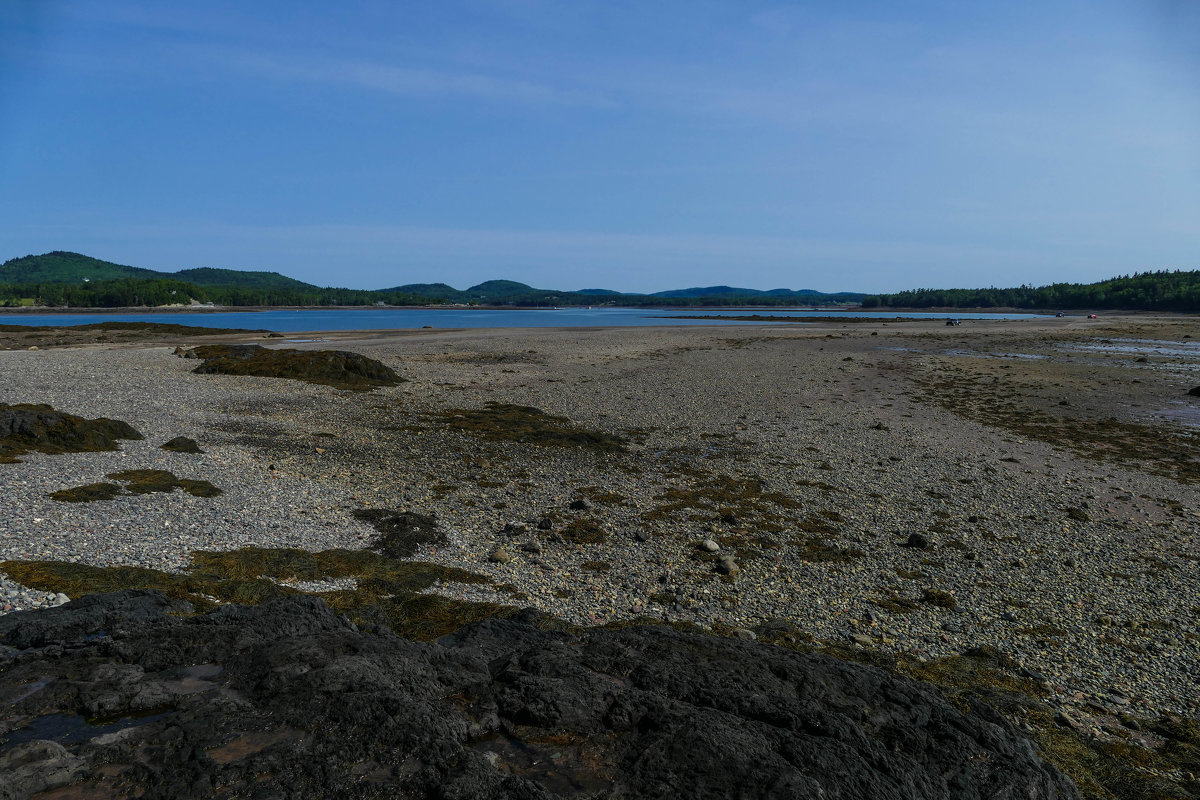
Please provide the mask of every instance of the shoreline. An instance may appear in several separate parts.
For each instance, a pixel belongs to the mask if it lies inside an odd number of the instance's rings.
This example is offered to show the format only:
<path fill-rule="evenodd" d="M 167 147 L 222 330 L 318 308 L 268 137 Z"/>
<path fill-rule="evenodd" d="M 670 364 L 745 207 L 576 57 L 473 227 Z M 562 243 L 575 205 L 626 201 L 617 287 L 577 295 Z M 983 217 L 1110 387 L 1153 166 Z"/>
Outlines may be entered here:
<path fill-rule="evenodd" d="M 1190 509 L 1200 507 L 1200 490 L 1159 445 L 1192 429 L 1154 414 L 1183 401 L 1193 379 L 1178 355 L 1079 349 L 1095 340 L 1162 339 L 1191 354 L 1200 331 L 1191 317 L 1139 317 L 987 321 L 955 328 L 880 320 L 869 326 L 836 319 L 802 327 L 487 329 L 311 332 L 289 346 L 318 350 L 332 341 L 386 363 L 409 382 L 362 395 L 294 381 L 191 373 L 196 362 L 171 356 L 170 338 L 0 353 L 6 376 L 0 403 L 47 402 L 65 412 L 124 419 L 148 437 L 110 453 L 31 455 L 0 468 L 9 492 L 0 503 L 9 527 L 0 537 L 0 559 L 74 558 L 99 565 L 125 564 L 179 570 L 192 550 L 229 550 L 244 546 L 360 549 L 378 536 L 352 510 L 389 509 L 434 515 L 448 535 L 447 545 L 421 547 L 413 558 L 488 576 L 492 584 L 446 583 L 432 590 L 454 599 L 528 605 L 584 626 L 643 617 L 746 629 L 780 618 L 819 640 L 933 659 L 987 645 L 1009 652 L 1046 679 L 1054 701 L 1086 717 L 1088 702 L 1115 714 L 1123 708 L 1197 714 L 1199 637 L 1188 599 L 1200 595 Z M 624 438 L 622 451 L 540 446 L 470 431 L 456 420 L 490 402 L 534 407 L 582 429 Z M 47 493 L 97 481 L 107 472 L 159 468 L 224 489 L 217 499 L 159 493 L 81 504 L 56 503 Z M 205 455 L 165 454 L 157 445 L 178 434 L 196 438 Z M 736 559 L 737 575 L 722 575 L 704 541 Z M 1073 441 L 1110 419 L 1122 420 L 1104 439 Z M 922 600 L 926 589 L 952 595 L 953 609 Z M 1029 426 L 1051 414 L 1060 428 Z M 906 546 L 916 533 L 928 546 Z"/>

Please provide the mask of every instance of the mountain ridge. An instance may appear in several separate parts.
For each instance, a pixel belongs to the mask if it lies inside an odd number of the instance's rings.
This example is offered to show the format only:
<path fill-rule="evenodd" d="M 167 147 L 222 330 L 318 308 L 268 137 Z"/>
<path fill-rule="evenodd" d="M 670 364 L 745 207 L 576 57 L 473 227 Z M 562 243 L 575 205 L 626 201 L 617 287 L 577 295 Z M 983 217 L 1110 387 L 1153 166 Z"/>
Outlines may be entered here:
<path fill-rule="evenodd" d="M 787 289 L 757 290 L 725 286 L 671 290 L 650 294 L 601 289 L 575 291 L 537 288 L 515 280 L 491 279 L 460 290 L 444 283 L 413 283 L 375 290 L 356 290 L 321 287 L 274 272 L 215 268 L 193 268 L 170 272 L 123 265 L 68 251 L 51 252 L 14 258 L 0 264 L 0 285 L 29 287 L 61 284 L 59 290 L 47 290 L 54 296 L 80 295 L 77 285 L 119 281 L 177 281 L 197 287 L 196 300 L 207 297 L 224 304 L 253 305 L 258 292 L 262 305 L 325 304 L 324 298 L 336 294 L 340 302 L 406 304 L 421 301 L 448 303 L 537 305 L 589 305 L 624 303 L 677 305 L 682 301 L 700 301 L 770 299 L 774 305 L 785 299 L 808 303 L 823 299 L 833 302 L 857 302 L 865 293 L 822 293 L 811 290 L 792 291 Z M 65 289 L 75 283 L 76 289 Z"/>

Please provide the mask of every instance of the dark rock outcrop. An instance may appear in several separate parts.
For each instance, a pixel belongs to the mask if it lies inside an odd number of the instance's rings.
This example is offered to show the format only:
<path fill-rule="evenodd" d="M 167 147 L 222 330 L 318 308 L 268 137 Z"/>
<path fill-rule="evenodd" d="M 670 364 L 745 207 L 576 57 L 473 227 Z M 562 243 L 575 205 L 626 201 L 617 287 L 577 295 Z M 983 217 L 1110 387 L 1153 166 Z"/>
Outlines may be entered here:
<path fill-rule="evenodd" d="M 0 403 L 0 463 L 11 463 L 17 461 L 17 456 L 29 452 L 58 453 L 118 450 L 117 440 L 139 440 L 144 437 L 126 422 L 105 418 L 87 419 L 57 410 L 46 404 L 19 404 L 11 405 Z"/>
<path fill-rule="evenodd" d="M 11 764 L 0 798 L 14 798 L 80 781 L 79 796 L 166 798 L 234 797 L 641 798 L 1038 798 L 1078 798 L 1068 779 L 1036 758 L 1029 741 L 988 711 L 962 715 L 933 688 L 877 669 L 760 644 L 653 627 L 562 633 L 533 611 L 509 620 L 486 619 L 432 643 L 415 643 L 382 630 L 361 632 L 314 597 L 287 597 L 256 607 L 224 606 L 204 616 L 178 617 L 162 595 L 128 592 L 88 597 L 51 611 L 13 613 L 0 620 L 7 655 L 0 658 L 0 764 Z"/>
<path fill-rule="evenodd" d="M 403 381 L 393 370 L 378 361 L 353 352 L 330 350 L 269 349 L 258 345 L 203 345 L 190 350 L 193 356 L 204 360 L 203 364 L 192 371 L 202 374 L 221 374 L 287 378 L 346 389 L 364 391 L 379 387 L 394 386 Z"/>

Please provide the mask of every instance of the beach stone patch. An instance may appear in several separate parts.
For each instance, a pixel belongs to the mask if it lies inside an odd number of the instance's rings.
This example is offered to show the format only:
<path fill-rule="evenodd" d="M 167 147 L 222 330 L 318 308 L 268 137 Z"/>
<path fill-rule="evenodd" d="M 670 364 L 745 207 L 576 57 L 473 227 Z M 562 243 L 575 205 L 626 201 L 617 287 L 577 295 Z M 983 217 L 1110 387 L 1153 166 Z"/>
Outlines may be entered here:
<path fill-rule="evenodd" d="M 322 350 L 270 349 L 257 345 L 202 345 L 190 352 L 205 362 L 192 371 L 198 374 L 218 374 L 284 378 L 331 386 L 354 391 L 367 391 L 380 387 L 396 386 L 404 380 L 389 367 L 378 361 L 356 353 L 345 351 Z"/>
<path fill-rule="evenodd" d="M 173 438 L 161 445 L 161 449 L 173 452 L 192 454 L 203 454 L 204 452 L 195 440 L 184 436 L 179 436 Z"/>
<path fill-rule="evenodd" d="M 0 463 L 19 463 L 18 456 L 31 452 L 54 454 L 81 452 L 114 451 L 119 449 L 118 440 L 140 440 L 145 438 L 126 422 L 102 417 L 91 420 L 57 410 L 46 404 L 0 404 Z"/>

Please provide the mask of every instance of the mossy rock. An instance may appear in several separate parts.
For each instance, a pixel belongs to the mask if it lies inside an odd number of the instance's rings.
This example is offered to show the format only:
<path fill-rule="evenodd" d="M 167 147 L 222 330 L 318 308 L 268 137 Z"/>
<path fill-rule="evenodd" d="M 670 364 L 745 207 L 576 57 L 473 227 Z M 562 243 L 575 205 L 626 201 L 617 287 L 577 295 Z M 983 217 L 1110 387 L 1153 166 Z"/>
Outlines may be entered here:
<path fill-rule="evenodd" d="M 378 361 L 352 352 L 327 350 L 268 349 L 258 345 L 202 345 L 192 351 L 196 358 L 204 359 L 204 363 L 192 371 L 199 374 L 219 374 L 285 378 L 357 391 L 367 391 L 379 387 L 396 386 L 404 380 L 390 368 Z"/>
<path fill-rule="evenodd" d="M 53 454 L 118 450 L 117 440 L 140 440 L 145 438 L 126 422 L 101 417 L 91 420 L 56 410 L 47 404 L 19 404 L 11 405 L 0 403 L 0 463 L 17 463 L 17 456 L 30 452 Z"/>
<path fill-rule="evenodd" d="M 161 449 L 173 452 L 191 454 L 203 454 L 204 452 L 195 440 L 184 436 L 179 436 L 173 438 L 161 445 Z"/>

